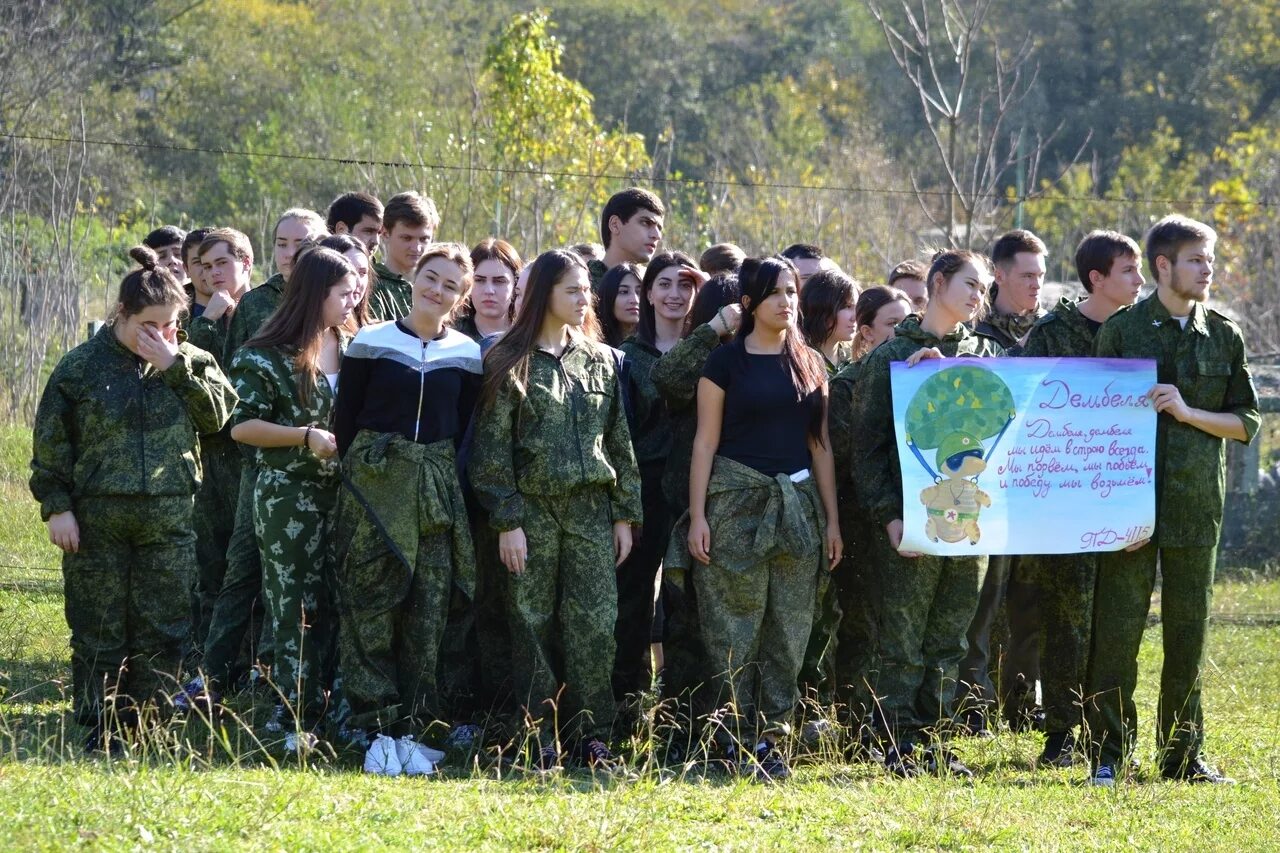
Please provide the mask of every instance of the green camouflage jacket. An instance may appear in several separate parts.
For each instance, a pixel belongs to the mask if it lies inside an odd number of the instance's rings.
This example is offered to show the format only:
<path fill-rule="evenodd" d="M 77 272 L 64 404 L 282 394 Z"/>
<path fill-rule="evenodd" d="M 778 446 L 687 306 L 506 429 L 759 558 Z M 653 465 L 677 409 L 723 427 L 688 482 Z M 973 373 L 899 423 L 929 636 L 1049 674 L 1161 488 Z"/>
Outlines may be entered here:
<path fill-rule="evenodd" d="M 1242 332 L 1229 318 L 1195 303 L 1185 330 L 1171 316 L 1156 293 L 1112 316 L 1096 336 L 1095 356 L 1110 358 L 1147 358 L 1156 360 L 1158 382 L 1176 385 L 1188 406 L 1211 412 L 1231 412 L 1240 418 L 1250 443 L 1260 427 L 1257 396 L 1248 366 Z M 1157 520 L 1155 542 L 1166 547 L 1212 547 L 1218 543 L 1225 493 L 1225 441 L 1175 419 L 1166 413 L 1158 415 L 1156 454 Z"/>
<path fill-rule="evenodd" d="M 852 471 L 852 457 L 854 449 L 854 433 L 852 427 L 853 399 L 858 380 L 866 361 L 865 356 L 857 361 L 844 364 L 829 381 L 828 413 L 828 432 L 832 447 L 837 489 L 842 502 L 853 495 Z"/>
<path fill-rule="evenodd" d="M 593 293 L 598 293 L 600 285 L 609 268 L 600 259 L 592 259 L 587 262 L 590 286 Z"/>
<path fill-rule="evenodd" d="M 572 339 L 560 358 L 537 348 L 530 355 L 528 385 L 522 390 L 511 376 L 503 382 L 493 403 L 477 409 L 469 471 L 472 485 L 481 504 L 489 511 L 494 529 L 507 532 L 524 525 L 524 494 L 560 498 L 583 486 L 603 486 L 609 491 L 613 521 L 642 522 L 639 476 L 612 352 L 594 343 Z"/>
<path fill-rule="evenodd" d="M 663 477 L 663 493 L 676 514 L 688 508 L 689 471 L 691 464 L 692 447 L 696 431 L 696 396 L 698 384 L 710 353 L 722 343 L 720 337 L 708 323 L 699 326 L 658 359 L 650 374 L 650 379 L 666 406 L 670 423 L 671 447 Z"/>
<path fill-rule="evenodd" d="M 629 364 L 629 377 L 634 421 L 633 436 L 637 461 L 641 465 L 663 462 L 670 456 L 672 445 L 671 419 L 665 402 L 652 379 L 652 372 L 662 355 L 658 349 L 631 336 L 620 347 L 626 356 Z"/>
<path fill-rule="evenodd" d="M 120 495 L 190 495 L 196 492 L 202 477 L 197 435 L 217 433 L 227 421 L 237 396 L 211 354 L 182 342 L 173 366 L 159 372 L 124 347 L 108 324 L 86 342 L 73 349 L 56 366 L 42 394 L 34 424 L 30 490 L 41 505 L 42 518 L 73 509 L 74 498 Z"/>
<path fill-rule="evenodd" d="M 988 356 L 1004 355 L 1004 351 L 997 343 L 962 326 L 941 340 L 921 328 L 919 317 L 909 316 L 897 327 L 895 338 L 882 344 L 865 357 L 853 398 L 850 432 L 855 443 L 851 455 L 851 467 L 857 501 L 867 509 L 875 523 L 882 526 L 893 520 L 902 518 L 902 485 L 891 398 L 890 363 L 902 361 L 920 348 L 937 347 L 946 358 L 961 355 Z"/>
<path fill-rule="evenodd" d="M 990 297 L 991 308 L 987 316 L 973 325 L 973 332 L 992 339 L 1004 349 L 1014 351 L 1023 342 L 1025 337 L 1038 320 L 1046 313 L 1038 307 L 1034 312 L 1026 314 L 1004 314 L 996 312 L 994 305 L 997 291 L 993 288 Z"/>
<path fill-rule="evenodd" d="M 1035 323 L 1018 355 L 1029 357 L 1089 357 L 1093 356 L 1095 335 L 1087 319 L 1079 310 L 1079 302 L 1063 298 L 1053 310 L 1043 316 Z"/>
<path fill-rule="evenodd" d="M 279 306 L 283 298 L 283 290 L 285 283 L 283 276 L 277 273 L 262 284 L 252 289 L 241 298 L 233 315 L 226 334 L 223 356 L 220 363 L 230 365 L 236 351 L 258 332 Z"/>
<path fill-rule="evenodd" d="M 233 426 L 254 419 L 291 427 L 315 426 L 331 431 L 335 394 L 325 377 L 319 375 L 310 389 L 309 402 L 303 403 L 299 393 L 299 375 L 293 369 L 293 353 L 282 348 L 256 348 L 242 347 L 232 360 L 230 373 L 240 400 L 230 418 Z M 300 446 L 254 448 L 254 457 L 260 469 L 269 469 L 289 475 L 294 479 L 327 482 L 338 476 L 338 458 L 320 459 L 310 449 Z M 348 339 L 340 335 L 340 348 L 344 350 Z"/>
<path fill-rule="evenodd" d="M 391 270 L 381 262 L 374 260 L 373 270 L 377 277 L 368 301 L 368 305 L 371 322 L 379 322 L 399 319 L 408 315 L 412 307 L 412 284 L 407 279 Z"/>

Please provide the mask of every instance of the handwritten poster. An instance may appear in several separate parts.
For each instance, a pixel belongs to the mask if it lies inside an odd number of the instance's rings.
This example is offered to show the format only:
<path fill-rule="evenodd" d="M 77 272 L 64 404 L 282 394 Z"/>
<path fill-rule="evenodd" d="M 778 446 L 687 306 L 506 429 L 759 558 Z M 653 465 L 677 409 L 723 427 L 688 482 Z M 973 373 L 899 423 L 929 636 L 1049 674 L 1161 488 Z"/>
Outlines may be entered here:
<path fill-rule="evenodd" d="M 1150 537 L 1154 528 L 1156 413 L 1146 395 L 1156 381 L 1155 362 L 1133 359 L 1002 358 L 928 359 L 909 369 L 903 362 L 891 365 L 892 396 L 903 488 L 903 550 L 939 555 L 1044 554 L 1117 550 Z"/>

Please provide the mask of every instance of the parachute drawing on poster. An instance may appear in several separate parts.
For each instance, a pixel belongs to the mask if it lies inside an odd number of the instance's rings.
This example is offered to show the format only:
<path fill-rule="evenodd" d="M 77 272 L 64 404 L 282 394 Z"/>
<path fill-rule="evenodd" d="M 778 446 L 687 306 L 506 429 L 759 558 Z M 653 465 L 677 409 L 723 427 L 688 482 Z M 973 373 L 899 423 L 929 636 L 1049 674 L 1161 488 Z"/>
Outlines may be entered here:
<path fill-rule="evenodd" d="M 902 551 L 951 556 L 985 554 L 1045 554 L 1118 549 L 1150 537 L 1155 526 L 1156 414 L 1146 394 L 1155 382 L 1154 362 L 1149 360 L 1040 358 L 954 359 L 925 360 L 910 368 L 900 362 L 891 365 L 892 396 L 902 492 Z"/>

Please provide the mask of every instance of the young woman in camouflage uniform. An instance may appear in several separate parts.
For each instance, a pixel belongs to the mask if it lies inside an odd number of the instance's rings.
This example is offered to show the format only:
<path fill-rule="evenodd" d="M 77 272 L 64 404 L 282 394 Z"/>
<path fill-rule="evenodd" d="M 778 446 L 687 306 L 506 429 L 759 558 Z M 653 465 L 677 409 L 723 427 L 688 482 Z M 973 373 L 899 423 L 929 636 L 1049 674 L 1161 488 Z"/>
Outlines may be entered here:
<path fill-rule="evenodd" d="M 273 630 L 273 680 L 289 704 L 299 726 L 311 727 L 325 707 L 334 640 L 333 609 L 329 600 L 328 525 L 338 486 L 336 439 L 330 430 L 340 360 L 357 289 L 355 269 L 333 249 L 311 248 L 297 257 L 282 307 L 234 356 L 230 371 L 240 399 L 233 415 L 232 438 L 257 448 L 253 507 L 254 523 L 263 569 L 263 599 Z"/>
<path fill-rule="evenodd" d="M 879 566 L 880 604 L 875 717 L 879 728 L 892 747 L 885 752 L 885 767 L 893 774 L 906 777 L 919 775 L 925 769 L 941 774 L 972 775 L 953 752 L 939 745 L 917 752 L 916 746 L 930 736 L 942 737 L 951 716 L 943 688 L 954 681 L 966 648 L 965 633 L 974 612 L 987 561 L 986 557 L 938 557 L 898 551 L 902 536 L 902 489 L 890 387 L 890 362 L 916 363 L 923 357 L 998 356 L 1004 351 L 991 339 L 973 334 L 965 325 L 980 307 L 993 275 L 986 257 L 969 251 L 947 251 L 936 254 L 927 277 L 930 298 L 923 317 L 908 316 L 895 330 L 895 337 L 876 348 L 866 359 L 854 390 L 848 433 L 856 437 L 851 466 L 857 496 L 871 522 L 867 533 L 874 538 L 861 549 Z"/>
<path fill-rule="evenodd" d="M 510 573 L 510 620 L 516 690 L 544 737 L 538 759 L 544 769 L 559 766 L 556 728 L 580 739 L 581 753 L 590 764 L 608 763 L 612 758 L 604 742 L 615 711 L 610 679 L 613 660 L 617 594 L 615 571 L 632 549 L 632 525 L 641 524 L 640 484 L 613 351 L 580 334 L 590 312 L 591 291 L 586 266 L 577 254 L 558 250 L 544 253 L 532 264 L 522 308 L 513 326 L 486 355 L 485 378 L 469 468 L 472 486 L 498 532 L 498 554 Z"/>
<path fill-rule="evenodd" d="M 470 294 L 450 323 L 451 327 L 468 336 L 478 343 L 488 338 L 502 334 L 510 327 L 510 308 L 515 284 L 523 267 L 523 261 L 514 247 L 507 241 L 489 236 L 473 246 L 470 255 L 474 279 Z"/>
<path fill-rule="evenodd" d="M 446 325 L 471 288 L 472 266 L 465 247 L 447 242 L 430 247 L 417 264 L 410 313 L 402 319 L 366 327 L 354 338 L 343 359 L 334 430 L 345 469 L 334 534 L 336 594 L 339 608 L 339 658 L 344 694 L 351 707 L 350 726 L 374 733 L 363 769 L 380 775 L 424 775 L 434 771 L 432 756 L 420 743 L 427 725 L 444 717 L 437 675 L 443 661 L 447 668 L 466 666 L 469 661 L 440 659 L 452 591 L 457 587 L 468 600 L 474 595 L 474 557 L 464 501 L 457 474 L 455 451 L 471 418 L 482 375 L 479 344 Z"/>
<path fill-rule="evenodd" d="M 747 258 L 739 274 L 743 320 L 733 343 L 711 352 L 698 388 L 696 433 L 689 479 L 690 499 L 686 541 L 696 563 L 692 571 L 705 647 L 726 716 L 719 741 L 736 755 L 747 737 L 756 777 L 765 781 L 789 775 L 775 739 L 786 731 L 799 698 L 797 683 L 811 629 L 820 576 L 835 565 L 842 553 L 832 461 L 826 425 L 826 374 L 820 354 L 806 347 L 797 327 L 799 274 L 789 260 L 775 258 Z"/>
<path fill-rule="evenodd" d="M 178 339 L 178 319 L 188 300 L 181 286 L 148 249 L 139 246 L 130 253 L 143 267 L 126 276 L 121 285 L 114 320 L 59 361 L 43 393 L 34 423 L 31 489 L 48 524 L 50 540 L 62 550 L 66 615 L 71 634 L 74 705 L 77 722 L 91 728 L 87 746 L 92 750 L 105 746 L 104 723 L 131 729 L 137 723 L 136 707 L 151 702 L 177 674 L 189 629 L 188 592 L 195 569 L 192 505 L 201 477 L 198 435 L 216 434 L 226 422 L 236 396 L 211 355 Z"/>
<path fill-rule="evenodd" d="M 617 651 L 614 667 L 614 688 L 617 698 L 649 689 L 651 679 L 650 652 L 655 616 L 654 595 L 656 576 L 667 548 L 673 519 L 662 491 L 662 478 L 671 449 L 672 426 L 668 410 L 651 377 L 654 365 L 682 339 L 697 289 L 706 277 L 685 253 L 662 252 L 651 260 L 639 285 L 639 313 L 636 331 L 620 345 L 628 363 L 628 380 L 634 415 L 632 434 L 641 477 L 644 523 L 632 554 L 618 572 L 618 619 L 615 632 Z M 602 292 L 607 292 L 613 269 L 602 283 Z"/>

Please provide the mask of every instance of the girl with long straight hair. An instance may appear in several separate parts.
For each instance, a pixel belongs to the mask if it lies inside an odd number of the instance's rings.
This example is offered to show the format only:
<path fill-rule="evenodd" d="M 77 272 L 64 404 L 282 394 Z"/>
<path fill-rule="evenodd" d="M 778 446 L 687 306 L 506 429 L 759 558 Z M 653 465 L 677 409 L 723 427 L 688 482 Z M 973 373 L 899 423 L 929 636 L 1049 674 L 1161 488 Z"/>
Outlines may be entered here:
<path fill-rule="evenodd" d="M 810 277 L 803 287 L 800 297 L 800 328 L 808 345 L 822 354 L 829 376 L 833 375 L 849 357 L 850 343 L 855 335 L 855 301 L 859 295 L 859 287 L 853 279 L 838 270 L 821 270 Z"/>
<path fill-rule="evenodd" d="M 636 264 L 624 263 L 611 268 L 601 280 L 596 296 L 599 307 L 598 318 L 601 340 L 610 346 L 617 348 L 636 332 L 642 312 L 642 271 Z"/>
<path fill-rule="evenodd" d="M 365 243 L 349 234 L 337 234 L 323 237 L 314 245 L 336 251 L 351 264 L 356 273 L 357 281 L 356 303 L 347 327 L 353 334 L 372 322 L 370 314 L 369 301 L 374 279 L 372 272 L 372 259 L 368 248 Z"/>
<path fill-rule="evenodd" d="M 633 553 L 618 573 L 618 620 L 615 635 L 617 651 L 614 667 L 614 690 L 618 698 L 651 688 L 651 648 L 655 610 L 654 585 L 668 542 L 673 519 L 662 491 L 662 478 L 672 447 L 672 424 L 665 404 L 650 376 L 656 362 L 682 339 L 697 290 L 705 278 L 692 258 L 680 252 L 663 252 L 650 259 L 639 289 L 639 318 L 635 333 L 620 344 L 628 365 L 628 383 L 633 412 L 632 433 L 641 477 L 644 523 Z M 606 290 L 612 270 L 606 277 L 601 292 Z"/>
<path fill-rule="evenodd" d="M 364 328 L 355 337 L 343 358 L 334 429 L 344 473 L 335 526 L 335 574 L 339 611 L 339 667 L 351 714 L 347 726 L 374 734 L 365 759 L 365 772 L 383 775 L 424 775 L 434 772 L 434 755 L 422 743 L 428 725 L 444 718 L 438 672 L 465 662 L 440 660 L 452 592 L 456 586 L 470 599 L 474 590 L 475 561 L 464 500 L 456 469 L 456 450 L 471 419 L 482 373 L 480 347 L 473 339 L 448 325 L 470 291 L 473 271 L 468 251 L 456 243 L 429 246 L 414 274 L 411 309 L 404 318 Z"/>
<path fill-rule="evenodd" d="M 273 631 L 273 679 L 295 716 L 286 746 L 299 747 L 298 733 L 317 724 L 327 701 L 335 626 L 329 584 L 327 530 L 338 487 L 337 448 L 331 425 L 341 358 L 358 285 L 355 269 L 343 256 L 328 248 L 313 248 L 299 254 L 288 279 L 284 301 L 256 336 L 247 341 L 232 360 L 231 373 L 240 399 L 232 416 L 232 438 L 256 448 L 253 520 L 263 567 L 263 600 Z"/>
<path fill-rule="evenodd" d="M 760 780 L 783 779 L 789 772 L 775 741 L 786 730 L 799 698 L 797 682 L 811 630 L 820 574 L 834 566 L 841 554 L 834 476 L 826 423 L 826 373 L 820 355 L 806 346 L 797 327 L 799 275 L 791 261 L 779 258 L 747 258 L 739 272 L 743 320 L 733 343 L 711 352 L 698 387 L 698 420 L 689 478 L 690 502 L 686 541 L 695 563 L 692 571 L 703 638 L 722 704 L 731 703 L 721 743 L 736 756 L 744 756 Z"/>
<path fill-rule="evenodd" d="M 34 422 L 30 487 L 48 527 L 50 541 L 62 550 L 66 617 L 71 636 L 73 707 L 76 721 L 89 728 L 86 749 L 116 748 L 113 732 L 128 737 L 137 726 L 139 707 L 155 704 L 165 683 L 177 675 L 190 628 L 188 594 L 197 567 L 192 512 L 202 473 L 198 436 L 216 433 L 224 426 L 236 397 L 211 354 L 179 340 L 179 319 L 188 302 L 183 288 L 149 248 L 139 246 L 129 253 L 141 266 L 123 278 L 112 322 L 60 359 L 43 391 Z"/>
<path fill-rule="evenodd" d="M 522 307 L 513 326 L 488 352 L 469 468 L 471 483 L 498 536 L 499 557 L 508 570 L 513 677 L 529 716 L 540 720 L 539 767 L 550 768 L 560 764 L 556 725 L 578 745 L 584 759 L 593 766 L 613 761 L 605 742 L 615 709 L 611 686 L 617 594 L 615 571 L 632 549 L 632 527 L 642 521 L 639 480 L 614 353 L 579 331 L 588 317 L 591 293 L 586 265 L 577 254 L 554 249 L 539 256 L 532 264 Z"/>
<path fill-rule="evenodd" d="M 879 677 L 874 687 L 876 728 L 890 746 L 885 752 L 885 767 L 893 776 L 912 777 L 924 772 L 965 777 L 973 774 L 942 744 L 926 745 L 927 732 L 946 729 L 952 720 L 950 694 L 966 649 L 965 634 L 976 607 L 988 557 L 929 556 L 900 550 L 903 531 L 902 487 L 890 384 L 890 363 L 903 361 L 912 366 L 923 357 L 998 356 L 1004 351 L 990 339 L 973 333 L 967 325 L 981 308 L 993 277 L 987 257 L 970 251 L 947 250 L 935 255 L 927 275 L 929 302 L 922 317 L 909 316 L 896 327 L 894 336 L 867 355 L 854 389 L 849 427 L 852 477 L 857 505 L 869 521 L 871 542 L 861 543 L 879 568 L 880 610 L 877 646 Z M 976 466 L 972 449 L 955 454 L 960 465 Z"/>

